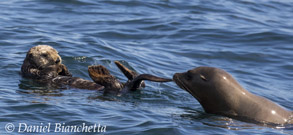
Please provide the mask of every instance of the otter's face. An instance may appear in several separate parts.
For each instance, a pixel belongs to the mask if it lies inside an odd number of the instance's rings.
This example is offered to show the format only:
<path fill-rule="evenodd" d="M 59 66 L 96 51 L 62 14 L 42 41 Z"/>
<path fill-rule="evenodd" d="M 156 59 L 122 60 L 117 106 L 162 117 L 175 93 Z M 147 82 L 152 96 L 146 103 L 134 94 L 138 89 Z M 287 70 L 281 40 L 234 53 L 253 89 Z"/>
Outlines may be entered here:
<path fill-rule="evenodd" d="M 235 85 L 239 84 L 234 80 L 232 76 L 223 70 L 217 68 L 209 67 L 198 67 L 183 73 L 176 73 L 173 77 L 173 79 L 179 87 L 187 91 L 188 92 L 198 100 L 205 109 L 206 111 L 211 109 L 208 108 L 211 106 L 216 106 L 224 102 L 223 98 L 224 99 L 230 99 L 225 97 L 229 97 L 231 92 L 229 90 L 236 86 Z M 230 82 L 233 81 L 233 83 Z"/>
<path fill-rule="evenodd" d="M 62 61 L 61 62 L 61 58 L 56 50 L 50 46 L 46 45 L 37 45 L 39 46 L 32 47 L 27 54 L 26 58 L 34 67 L 39 69 L 43 69 L 49 66 L 56 65 L 60 65 Z"/>

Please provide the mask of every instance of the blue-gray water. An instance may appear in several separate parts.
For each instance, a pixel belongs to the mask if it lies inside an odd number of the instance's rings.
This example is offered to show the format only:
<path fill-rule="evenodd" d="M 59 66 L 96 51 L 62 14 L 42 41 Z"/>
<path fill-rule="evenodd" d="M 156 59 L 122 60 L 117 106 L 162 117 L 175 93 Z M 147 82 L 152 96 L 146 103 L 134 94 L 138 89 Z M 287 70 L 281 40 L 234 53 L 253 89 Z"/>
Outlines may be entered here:
<path fill-rule="evenodd" d="M 159 83 L 147 82 L 147 87 L 137 92 L 129 93 L 121 97 L 109 96 L 104 96 L 101 92 L 77 89 L 44 91 L 44 88 L 21 77 L 19 73 L 22 62 L 28 49 L 39 44 L 49 44 L 59 51 L 64 63 L 75 76 L 90 79 L 87 72 L 87 65 L 101 64 L 107 67 L 113 75 L 126 82 L 126 79 L 112 62 L 115 60 L 123 61 L 140 73 L 147 73 L 169 78 L 176 72 L 182 72 L 197 66 L 212 66 L 224 69 L 230 73 L 247 89 L 255 94 L 263 96 L 283 106 L 289 110 L 293 110 L 293 2 L 289 0 L 261 0 L 257 1 L 249 0 L 185 0 L 125 0 L 121 1 L 113 0 L 98 1 L 92 0 L 2 0 L 0 4 L 0 129 L 1 134 L 6 133 L 5 126 L 8 122 L 14 124 L 17 128 L 10 134 L 17 134 L 19 123 L 25 123 L 29 125 L 45 125 L 49 123 L 64 123 L 68 125 L 80 125 L 84 123 L 88 125 L 99 124 L 107 126 L 104 134 L 171 135 L 204 134 L 293 134 L 293 129 L 276 129 L 226 118 L 205 113 L 199 103 L 189 94 L 175 85 L 175 83 Z M 51 130 L 49 134 L 56 134 Z"/>

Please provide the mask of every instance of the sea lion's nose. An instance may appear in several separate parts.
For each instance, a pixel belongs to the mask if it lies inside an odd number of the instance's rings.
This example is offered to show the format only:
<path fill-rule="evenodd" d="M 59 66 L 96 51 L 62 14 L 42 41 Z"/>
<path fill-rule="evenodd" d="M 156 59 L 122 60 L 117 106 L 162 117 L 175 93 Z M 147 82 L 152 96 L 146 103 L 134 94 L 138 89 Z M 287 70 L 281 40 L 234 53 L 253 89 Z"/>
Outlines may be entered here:
<path fill-rule="evenodd" d="M 60 58 L 56 58 L 58 59 L 55 61 L 56 64 L 60 63 Z"/>

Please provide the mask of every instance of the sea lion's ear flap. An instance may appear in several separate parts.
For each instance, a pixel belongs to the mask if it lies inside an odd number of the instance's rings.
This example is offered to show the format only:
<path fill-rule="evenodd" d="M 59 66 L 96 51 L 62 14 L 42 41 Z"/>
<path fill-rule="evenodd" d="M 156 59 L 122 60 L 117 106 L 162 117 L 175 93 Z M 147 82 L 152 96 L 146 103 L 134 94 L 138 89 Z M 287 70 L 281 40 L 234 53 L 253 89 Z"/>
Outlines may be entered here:
<path fill-rule="evenodd" d="M 204 81 L 208 81 L 204 75 L 200 74 L 200 78 Z"/>

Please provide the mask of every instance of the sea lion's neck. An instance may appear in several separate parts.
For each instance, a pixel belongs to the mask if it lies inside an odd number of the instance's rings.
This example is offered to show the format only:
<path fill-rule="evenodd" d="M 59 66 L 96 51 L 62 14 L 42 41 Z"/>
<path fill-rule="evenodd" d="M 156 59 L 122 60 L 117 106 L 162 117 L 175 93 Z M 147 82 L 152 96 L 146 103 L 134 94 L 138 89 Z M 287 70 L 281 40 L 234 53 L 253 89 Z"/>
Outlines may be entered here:
<path fill-rule="evenodd" d="M 238 96 L 239 100 L 238 99 L 239 104 L 235 108 L 236 115 L 244 118 L 248 116 L 249 116 L 249 118 L 255 121 L 258 121 L 266 123 L 276 123 L 283 124 L 287 122 L 292 113 L 286 110 L 282 107 L 275 103 L 263 97 L 256 95 L 253 94 L 247 91 L 248 92 L 242 95 L 243 96 Z"/>
<path fill-rule="evenodd" d="M 288 120 L 286 124 L 293 124 L 293 112 L 291 112 L 291 115 L 288 119 Z"/>

